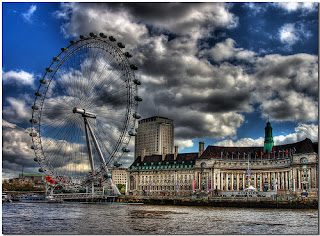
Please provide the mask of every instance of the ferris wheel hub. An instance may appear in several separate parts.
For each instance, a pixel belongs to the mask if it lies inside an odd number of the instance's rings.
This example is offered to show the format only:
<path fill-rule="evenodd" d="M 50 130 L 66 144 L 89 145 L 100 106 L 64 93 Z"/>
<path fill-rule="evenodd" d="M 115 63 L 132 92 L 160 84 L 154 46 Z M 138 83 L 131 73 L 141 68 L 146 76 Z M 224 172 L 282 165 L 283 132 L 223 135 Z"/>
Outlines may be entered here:
<path fill-rule="evenodd" d="M 73 109 L 73 113 L 83 114 L 82 115 L 83 117 L 87 117 L 96 119 L 96 115 L 92 113 L 88 112 L 85 111 L 85 109 L 81 109 L 81 108 L 74 107 Z"/>

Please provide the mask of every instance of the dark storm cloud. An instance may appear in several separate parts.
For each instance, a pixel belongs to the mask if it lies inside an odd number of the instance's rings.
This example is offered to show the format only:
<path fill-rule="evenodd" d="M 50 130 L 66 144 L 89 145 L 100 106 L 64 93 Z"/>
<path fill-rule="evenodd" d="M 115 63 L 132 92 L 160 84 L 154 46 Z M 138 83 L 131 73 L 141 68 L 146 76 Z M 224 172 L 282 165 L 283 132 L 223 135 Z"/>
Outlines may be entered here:
<path fill-rule="evenodd" d="M 295 119 L 302 120 L 314 120 L 314 113 L 309 111 L 304 115 L 297 110 L 295 105 L 287 102 L 287 106 L 280 105 L 280 99 L 289 99 L 289 94 L 279 94 L 282 90 L 295 92 L 304 111 L 306 104 L 314 108 L 313 100 L 317 91 L 314 85 L 317 81 L 317 61 L 314 56 L 297 54 L 292 56 L 270 55 L 259 58 L 258 54 L 245 48 L 238 48 L 236 40 L 229 38 L 214 45 L 206 44 L 206 50 L 200 50 L 198 41 L 203 40 L 217 29 L 221 30 L 237 26 L 238 18 L 229 11 L 230 4 L 220 3 L 132 3 L 86 4 L 72 3 L 62 5 L 61 13 L 68 13 L 67 22 L 63 26 L 64 32 L 68 35 L 78 35 L 83 32 L 98 31 L 104 31 L 116 36 L 125 42 L 129 51 L 133 53 L 132 63 L 137 64 L 139 68 L 138 75 L 142 82 L 139 94 L 145 99 L 140 103 L 139 110 L 144 118 L 150 115 L 156 115 L 159 108 L 160 113 L 175 120 L 175 125 L 186 132 L 191 139 L 193 134 L 205 137 L 234 135 L 243 118 L 239 113 L 252 111 L 252 105 L 257 104 L 260 108 L 263 116 L 282 114 L 272 111 L 272 103 L 278 102 L 274 110 L 286 108 L 289 114 L 295 113 Z M 178 117 L 182 114 L 189 116 L 187 120 L 198 120 L 198 127 L 192 122 L 185 122 Z M 221 116 L 220 112 L 226 112 L 229 117 L 235 117 L 234 121 Z M 211 64 L 209 59 L 213 59 L 217 63 Z M 203 118 L 213 116 L 215 120 Z M 284 116 L 278 115 L 279 120 Z"/>
<path fill-rule="evenodd" d="M 166 105 L 170 104 L 171 106 L 178 107 L 186 107 L 192 109 L 198 110 L 202 112 L 217 113 L 221 112 L 238 111 L 243 111 L 248 109 L 247 105 L 250 101 L 250 94 L 241 92 L 237 93 L 236 91 L 229 90 L 231 91 L 223 92 L 215 91 L 211 93 L 207 96 L 201 96 L 194 94 L 190 93 L 188 94 L 184 94 L 182 98 L 177 98 L 177 96 L 171 94 L 166 91 L 162 91 L 158 93 L 154 100 L 156 104 Z"/>
<path fill-rule="evenodd" d="M 174 3 L 106 3 L 107 7 L 116 11 L 122 11 L 125 9 L 127 9 L 129 13 L 135 16 L 139 19 L 143 19 L 149 21 L 162 21 L 166 18 L 180 18 L 184 16 L 190 12 L 193 8 L 195 4 L 193 3 L 186 3 L 182 4 L 172 2 Z"/>
<path fill-rule="evenodd" d="M 286 56 L 276 55 L 269 55 L 262 58 L 258 58 L 253 76 L 255 77 L 254 83 L 255 91 L 253 96 L 258 103 L 261 103 L 260 108 L 263 116 L 267 117 L 269 116 L 277 120 L 292 120 L 300 122 L 308 122 L 317 120 L 318 88 L 318 60 L 316 56 L 305 54 L 297 54 L 295 55 Z"/>

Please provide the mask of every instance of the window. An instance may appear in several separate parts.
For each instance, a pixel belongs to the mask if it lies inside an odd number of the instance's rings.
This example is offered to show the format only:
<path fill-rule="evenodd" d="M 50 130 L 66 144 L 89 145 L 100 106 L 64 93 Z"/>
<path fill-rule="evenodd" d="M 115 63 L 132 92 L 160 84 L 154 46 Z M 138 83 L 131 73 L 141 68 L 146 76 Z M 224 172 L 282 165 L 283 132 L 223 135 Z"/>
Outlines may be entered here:
<path fill-rule="evenodd" d="M 308 161 L 309 160 L 305 157 L 304 157 L 300 159 L 300 163 L 307 163 Z"/>

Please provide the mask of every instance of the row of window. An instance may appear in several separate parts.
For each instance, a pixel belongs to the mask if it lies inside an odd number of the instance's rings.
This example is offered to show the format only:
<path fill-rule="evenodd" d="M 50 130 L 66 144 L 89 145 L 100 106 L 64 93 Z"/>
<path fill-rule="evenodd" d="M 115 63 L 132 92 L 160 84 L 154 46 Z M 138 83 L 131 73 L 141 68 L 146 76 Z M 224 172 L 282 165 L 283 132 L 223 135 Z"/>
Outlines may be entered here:
<path fill-rule="evenodd" d="M 140 166 L 134 167 L 136 166 L 131 166 L 131 169 L 145 170 L 146 169 L 163 169 L 180 168 L 191 168 L 194 166 L 192 165 L 186 165 L 179 164 L 175 165 L 169 165 L 153 166 Z"/>

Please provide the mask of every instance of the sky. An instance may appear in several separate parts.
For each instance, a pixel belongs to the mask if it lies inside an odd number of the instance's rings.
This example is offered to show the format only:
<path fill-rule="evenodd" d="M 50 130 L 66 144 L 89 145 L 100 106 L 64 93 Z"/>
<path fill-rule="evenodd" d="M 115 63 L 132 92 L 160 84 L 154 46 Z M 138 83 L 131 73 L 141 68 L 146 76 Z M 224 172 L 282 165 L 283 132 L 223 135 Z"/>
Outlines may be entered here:
<path fill-rule="evenodd" d="M 45 68 L 51 64 L 52 58 L 60 53 L 60 48 L 70 45 L 70 40 L 78 40 L 81 34 L 87 35 L 91 32 L 112 35 L 125 44 L 127 49 L 133 56 L 132 60 L 139 68 L 137 75 L 143 84 L 139 87 L 139 94 L 143 99 L 138 109 L 143 118 L 160 115 L 174 120 L 175 145 L 179 146 L 179 153 L 198 152 L 198 142 L 205 142 L 205 148 L 209 145 L 232 146 L 263 146 L 265 126 L 268 118 L 272 126 L 275 145 L 297 142 L 307 138 L 318 142 L 318 4 L 311 2 L 291 3 L 209 3 L 88 3 L 30 2 L 20 3 L 2 2 L 2 174 L 3 178 L 17 177 L 23 168 L 25 173 L 38 173 L 38 164 L 33 161 L 35 155 L 31 149 L 30 124 L 34 94 L 39 86 L 39 80 L 44 76 Z M 133 161 L 133 152 L 122 157 L 123 167 L 128 167 Z M 134 151 L 134 144 L 131 140 L 129 147 Z"/>

